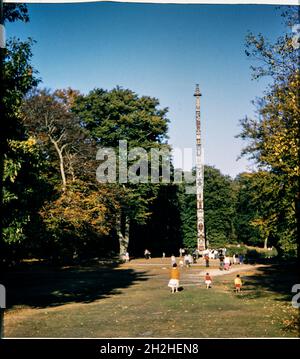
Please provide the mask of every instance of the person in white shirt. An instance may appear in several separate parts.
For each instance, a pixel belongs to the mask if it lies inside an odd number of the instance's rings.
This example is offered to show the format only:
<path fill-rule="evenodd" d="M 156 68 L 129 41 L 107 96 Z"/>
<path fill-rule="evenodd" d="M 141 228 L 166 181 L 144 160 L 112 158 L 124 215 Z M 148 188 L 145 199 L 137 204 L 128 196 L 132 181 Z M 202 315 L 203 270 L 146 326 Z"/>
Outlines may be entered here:
<path fill-rule="evenodd" d="M 224 263 L 224 268 L 225 270 L 229 270 L 230 268 L 230 262 L 231 264 L 230 259 L 228 256 L 225 256 Z"/>
<path fill-rule="evenodd" d="M 184 257 L 184 263 L 187 268 L 190 267 L 190 263 L 189 256 L 186 254 Z"/>
<path fill-rule="evenodd" d="M 171 257 L 171 265 L 174 266 L 172 265 L 176 263 L 176 258 L 173 254 Z"/>

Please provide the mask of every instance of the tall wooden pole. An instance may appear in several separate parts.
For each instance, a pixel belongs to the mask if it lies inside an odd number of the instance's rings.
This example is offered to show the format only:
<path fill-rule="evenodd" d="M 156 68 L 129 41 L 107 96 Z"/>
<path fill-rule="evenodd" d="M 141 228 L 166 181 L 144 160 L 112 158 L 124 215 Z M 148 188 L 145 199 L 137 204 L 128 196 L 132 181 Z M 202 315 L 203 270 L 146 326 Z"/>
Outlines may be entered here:
<path fill-rule="evenodd" d="M 203 192 L 204 184 L 204 170 L 203 155 L 201 135 L 200 107 L 200 99 L 201 95 L 198 83 L 194 94 L 196 98 L 196 184 L 197 206 L 197 250 L 201 251 L 205 250 L 205 239 L 204 216 Z"/>

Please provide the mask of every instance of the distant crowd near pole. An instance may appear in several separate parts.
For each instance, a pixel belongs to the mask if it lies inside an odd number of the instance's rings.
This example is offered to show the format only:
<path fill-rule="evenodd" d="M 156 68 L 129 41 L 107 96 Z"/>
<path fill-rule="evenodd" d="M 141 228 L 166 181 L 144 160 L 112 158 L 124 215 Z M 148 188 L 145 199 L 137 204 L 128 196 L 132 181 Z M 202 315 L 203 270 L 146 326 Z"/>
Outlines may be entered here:
<path fill-rule="evenodd" d="M 214 249 L 208 249 L 201 251 L 196 249 L 191 251 L 184 248 L 179 248 L 178 264 L 175 254 L 170 254 L 170 266 L 171 266 L 168 284 L 172 294 L 183 289 L 180 285 L 180 269 L 189 268 L 194 264 L 202 263 L 206 269 L 210 267 L 210 261 L 218 260 L 218 269 L 221 271 L 230 271 L 233 265 L 242 265 L 244 262 L 244 255 L 241 253 L 235 253 L 230 257 L 226 248 Z M 212 288 L 213 282 L 213 277 L 207 270 L 204 276 L 203 281 L 207 289 Z M 235 292 L 238 293 L 241 291 L 242 283 L 241 276 L 237 274 L 233 282 Z M 151 259 L 151 252 L 147 247 L 144 251 L 144 258 L 147 260 Z M 124 262 L 129 262 L 130 260 L 129 254 L 127 251 L 123 257 Z M 166 253 L 162 251 L 162 260 L 166 260 Z"/>

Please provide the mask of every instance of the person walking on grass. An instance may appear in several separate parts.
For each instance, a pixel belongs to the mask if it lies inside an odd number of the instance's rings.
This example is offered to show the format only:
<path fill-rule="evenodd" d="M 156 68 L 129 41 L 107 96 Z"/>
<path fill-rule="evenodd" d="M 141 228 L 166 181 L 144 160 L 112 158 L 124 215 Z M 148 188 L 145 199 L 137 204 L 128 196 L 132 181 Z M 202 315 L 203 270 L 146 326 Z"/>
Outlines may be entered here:
<path fill-rule="evenodd" d="M 174 266 L 172 265 L 176 264 L 176 258 L 172 253 L 170 260 L 171 258 L 171 265 Z"/>
<path fill-rule="evenodd" d="M 170 272 L 170 279 L 168 285 L 171 289 L 171 293 L 178 292 L 179 282 L 180 277 L 180 273 L 179 271 L 176 263 L 174 263 Z"/>
<path fill-rule="evenodd" d="M 209 255 L 207 254 L 206 253 L 204 257 L 205 261 L 206 267 L 209 267 Z"/>
<path fill-rule="evenodd" d="M 151 254 L 149 250 L 147 249 L 145 249 L 144 253 L 145 259 L 150 259 L 151 258 Z"/>
<path fill-rule="evenodd" d="M 206 273 L 205 277 L 205 281 L 206 287 L 207 289 L 211 288 L 212 280 L 211 275 L 210 277 L 209 273 Z"/>
<path fill-rule="evenodd" d="M 231 265 L 230 258 L 227 256 L 225 256 L 224 261 L 224 270 L 229 270 L 230 268 L 230 263 Z"/>
<path fill-rule="evenodd" d="M 243 254 L 239 254 L 239 264 L 243 264 L 244 258 Z"/>
<path fill-rule="evenodd" d="M 225 258 L 222 251 L 221 253 L 220 251 L 219 258 L 219 269 L 222 270 L 224 269 L 224 258 Z"/>
<path fill-rule="evenodd" d="M 239 274 L 238 273 L 235 279 L 234 278 L 235 292 L 238 293 L 241 291 L 242 283 L 241 279 Z"/>
<path fill-rule="evenodd" d="M 187 269 L 188 268 L 190 267 L 190 262 L 188 254 L 185 254 L 184 259 L 184 263 Z"/>

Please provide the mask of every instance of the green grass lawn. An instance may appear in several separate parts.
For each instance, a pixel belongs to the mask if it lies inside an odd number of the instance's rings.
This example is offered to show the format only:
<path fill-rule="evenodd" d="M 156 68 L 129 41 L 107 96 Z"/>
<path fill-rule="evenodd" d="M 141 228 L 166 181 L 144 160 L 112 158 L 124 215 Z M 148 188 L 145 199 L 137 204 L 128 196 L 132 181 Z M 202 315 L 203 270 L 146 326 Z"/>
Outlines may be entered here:
<path fill-rule="evenodd" d="M 169 260 L 153 259 L 148 261 L 138 260 L 118 266 L 93 265 L 84 267 L 24 269 L 6 274 L 6 282 L 9 308 L 5 316 L 5 337 L 101 337 L 106 338 L 131 337 L 171 337 L 199 338 L 212 337 L 298 337 L 297 321 L 299 312 L 291 306 L 291 294 L 290 290 L 296 279 L 296 275 L 290 266 L 269 266 L 257 267 L 249 266 L 240 272 L 244 285 L 241 295 L 233 292 L 233 280 L 237 272 L 214 277 L 212 289 L 206 289 L 198 273 L 206 268 L 200 265 L 181 270 L 181 282 L 183 290 L 172 295 L 167 286 L 168 280 Z"/>

